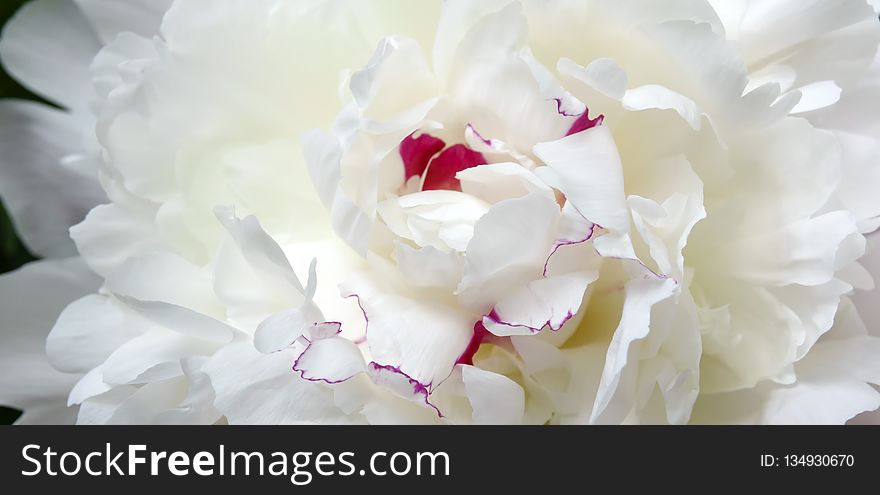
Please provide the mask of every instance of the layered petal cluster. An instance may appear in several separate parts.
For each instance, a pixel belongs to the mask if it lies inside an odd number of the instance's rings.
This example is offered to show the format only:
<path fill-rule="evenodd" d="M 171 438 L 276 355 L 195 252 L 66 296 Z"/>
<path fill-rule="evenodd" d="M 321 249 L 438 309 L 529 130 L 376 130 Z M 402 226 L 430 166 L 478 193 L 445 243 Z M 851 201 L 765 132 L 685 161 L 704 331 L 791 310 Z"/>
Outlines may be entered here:
<path fill-rule="evenodd" d="M 382 1 L 177 0 L 173 2 L 37 0 L 23 9 L 4 31 L 0 53 L 11 74 L 64 110 L 19 101 L 0 105 L 3 197 L 30 249 L 48 258 L 1 278 L 4 337 L 0 402 L 27 409 L 23 420 L 97 423 L 452 423 L 456 424 L 711 423 L 841 423 L 880 406 L 880 338 L 870 292 L 878 266 L 865 238 L 880 226 L 880 133 L 867 106 L 879 86 L 876 58 L 880 27 L 874 8 L 863 0 L 767 1 L 644 0 L 427 2 Z M 39 26 L 57 25 L 62 37 L 47 37 Z M 75 83 L 58 86 L 59 71 Z"/>

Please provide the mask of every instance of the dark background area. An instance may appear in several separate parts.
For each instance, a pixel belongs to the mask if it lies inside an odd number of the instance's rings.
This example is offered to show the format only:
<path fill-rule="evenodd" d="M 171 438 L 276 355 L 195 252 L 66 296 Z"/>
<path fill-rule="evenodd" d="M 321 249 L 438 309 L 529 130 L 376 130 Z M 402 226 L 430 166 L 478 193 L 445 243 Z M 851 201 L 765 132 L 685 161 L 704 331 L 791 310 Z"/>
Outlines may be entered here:
<path fill-rule="evenodd" d="M 26 263 L 35 259 L 22 244 L 15 232 L 14 228 L 6 213 L 0 199 L 0 274 L 13 270 Z M 21 98 L 41 101 L 40 99 L 21 86 L 14 80 L 0 66 L 0 98 Z M 0 0 L 0 25 L 4 26 L 8 20 L 26 0 Z M 19 416 L 20 412 L 16 410 L 3 407 L 0 407 L 0 424 L 10 424 Z M 0 327 L 0 331 L 6 330 Z"/>

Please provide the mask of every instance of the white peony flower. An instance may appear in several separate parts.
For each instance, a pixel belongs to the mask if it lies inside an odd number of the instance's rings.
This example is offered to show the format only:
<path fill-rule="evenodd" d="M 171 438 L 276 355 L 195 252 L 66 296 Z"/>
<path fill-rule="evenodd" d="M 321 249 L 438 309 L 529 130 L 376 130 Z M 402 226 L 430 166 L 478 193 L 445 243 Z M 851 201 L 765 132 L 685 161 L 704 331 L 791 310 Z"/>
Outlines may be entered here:
<path fill-rule="evenodd" d="M 133 423 L 840 423 L 880 405 L 880 337 L 870 294 L 878 258 L 864 237 L 880 226 L 880 133 L 867 106 L 876 97 L 880 27 L 875 9 L 863 0 L 785 1 L 493 1 L 470 2 L 207 0 L 146 1 L 38 0 L 21 10 L 4 31 L 0 54 L 10 73 L 67 112 L 19 101 L 0 104 L 0 192 L 28 246 L 47 258 L 0 278 L 3 327 L 1 403 L 26 409 L 24 422 Z"/>

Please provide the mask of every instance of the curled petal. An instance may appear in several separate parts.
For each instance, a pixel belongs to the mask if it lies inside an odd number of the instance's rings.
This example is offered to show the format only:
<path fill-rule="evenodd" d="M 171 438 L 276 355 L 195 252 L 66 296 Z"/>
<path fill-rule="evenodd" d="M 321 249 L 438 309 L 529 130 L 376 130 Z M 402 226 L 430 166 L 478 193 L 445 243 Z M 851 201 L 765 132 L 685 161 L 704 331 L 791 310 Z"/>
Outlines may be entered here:
<path fill-rule="evenodd" d="M 417 287 L 440 287 L 454 289 L 460 281 L 463 269 L 464 260 L 458 253 L 441 251 L 431 246 L 416 249 L 402 243 L 396 243 L 396 256 L 399 268 L 403 276 Z"/>
<path fill-rule="evenodd" d="M 667 413 L 664 419 L 674 423 L 686 422 L 697 393 L 700 350 L 698 336 L 698 329 L 695 324 L 685 325 L 686 320 L 677 316 L 679 309 L 673 304 L 662 305 L 678 292 L 679 286 L 670 279 L 645 278 L 632 280 L 626 284 L 626 297 L 620 322 L 607 351 L 606 360 L 590 421 L 594 423 L 621 422 L 634 408 L 646 403 L 654 389 L 648 385 L 656 382 L 666 400 Z M 672 347 L 685 355 L 669 359 L 659 354 L 655 358 L 647 353 L 647 349 L 657 349 L 667 339 L 675 338 L 683 332 L 690 339 L 686 347 L 677 342 Z"/>
<path fill-rule="evenodd" d="M 141 36 L 150 37 L 158 34 L 162 18 L 174 0 L 129 0 L 125 2 L 118 2 L 111 0 L 74 0 L 95 28 L 103 41 L 108 44 L 121 32 L 132 32 Z"/>
<path fill-rule="evenodd" d="M 83 135 L 80 121 L 75 117 L 42 104 L 8 99 L 4 99 L 0 104 L 0 192 L 4 205 L 24 243 L 33 254 L 48 257 L 65 257 L 76 253 L 68 229 L 83 220 L 90 209 L 107 200 L 97 181 L 97 171 L 91 166 L 82 170 L 68 165 L 72 162 L 80 161 L 89 163 L 82 150 Z"/>
<path fill-rule="evenodd" d="M 421 297 L 409 291 L 398 292 L 402 288 L 391 285 L 391 276 L 359 274 L 344 286 L 344 293 L 357 296 L 368 322 L 367 342 L 372 360 L 383 365 L 392 366 L 426 387 L 437 385 L 448 377 L 459 356 L 464 352 L 471 338 L 474 320 L 472 315 L 452 305 Z"/>
<path fill-rule="evenodd" d="M 86 373 L 102 363 L 122 344 L 148 330 L 151 325 L 110 296 L 90 294 L 69 304 L 60 314 L 46 340 L 46 353 L 51 364 L 59 370 L 70 373 Z"/>
<path fill-rule="evenodd" d="M 319 384 L 291 377 L 290 364 L 296 357 L 296 352 L 290 349 L 284 349 L 276 353 L 266 354 L 259 353 L 248 340 L 240 340 L 224 347 L 212 356 L 201 369 L 210 377 L 216 396 L 214 405 L 226 417 L 230 424 L 296 424 L 307 423 L 344 424 L 353 421 L 335 405 L 332 390 Z"/>
<path fill-rule="evenodd" d="M 536 174 L 551 186 L 562 191 L 586 219 L 613 232 L 627 232 L 629 225 L 624 195 L 622 167 L 616 145 L 607 126 L 598 126 L 559 140 L 535 145 L 534 152 L 548 166 L 537 169 Z"/>
<path fill-rule="evenodd" d="M 332 385 L 348 380 L 365 369 L 365 364 L 362 354 L 356 345 L 347 339 L 340 337 L 328 337 L 311 341 L 294 363 L 293 370 L 299 372 L 303 379 L 311 381 L 322 381 Z"/>
<path fill-rule="evenodd" d="M 57 316 L 67 304 L 96 290 L 100 282 L 79 259 L 41 261 L 28 264 L 17 270 L 0 276 L 0 302 L 3 306 L 0 312 L 0 372 L 0 404 L 20 408 L 65 406 L 66 397 L 77 380 L 79 375 L 61 373 L 49 364 L 45 353 L 46 338 Z"/>
<path fill-rule="evenodd" d="M 526 335 L 538 332 L 545 328 L 557 331 L 579 311 L 587 287 L 598 278 L 598 272 L 575 272 L 549 278 L 544 278 L 528 283 L 521 289 L 515 291 L 498 303 L 488 315 L 483 317 L 483 325 L 492 333 L 499 336 Z"/>
<path fill-rule="evenodd" d="M 474 236 L 467 249 L 464 275 L 457 291 L 463 303 L 476 308 L 485 307 L 502 298 L 506 292 L 538 278 L 551 246 L 560 215 L 559 208 L 554 199 L 542 194 L 531 194 L 525 197 L 506 200 L 495 205 L 475 225 Z"/>
<path fill-rule="evenodd" d="M 521 386 L 505 376 L 472 366 L 462 365 L 462 379 L 467 397 L 473 408 L 473 424 L 485 424 L 508 425 L 521 424 L 525 408 L 525 392 Z"/>
<path fill-rule="evenodd" d="M 384 365 L 373 361 L 368 364 L 366 370 L 367 374 L 373 382 L 389 390 L 396 395 L 407 400 L 424 402 L 425 404 L 434 409 L 439 417 L 443 417 L 441 411 L 434 406 L 429 400 L 430 391 L 428 385 L 424 384 L 401 370 L 399 367 L 391 365 Z"/>
<path fill-rule="evenodd" d="M 457 174 L 463 192 L 481 199 L 487 203 L 494 204 L 506 199 L 521 197 L 531 193 L 539 193 L 549 196 L 553 195 L 552 190 L 533 173 L 517 163 L 504 162 L 488 164 L 463 170 Z"/>
<path fill-rule="evenodd" d="M 92 92 L 90 87 L 89 64 L 101 46 L 96 33 L 75 2 L 60 0 L 39 0 L 25 5 L 5 26 L 0 44 L 0 56 L 6 69 L 21 82 L 37 93 L 69 109 L 86 113 Z"/>
<path fill-rule="evenodd" d="M 265 319 L 258 325 L 254 335 L 254 345 L 257 350 L 264 353 L 276 352 L 290 346 L 309 329 L 315 325 L 315 321 L 322 319 L 320 311 L 312 304 L 307 304 L 303 307 L 290 309 L 279 312 Z"/>

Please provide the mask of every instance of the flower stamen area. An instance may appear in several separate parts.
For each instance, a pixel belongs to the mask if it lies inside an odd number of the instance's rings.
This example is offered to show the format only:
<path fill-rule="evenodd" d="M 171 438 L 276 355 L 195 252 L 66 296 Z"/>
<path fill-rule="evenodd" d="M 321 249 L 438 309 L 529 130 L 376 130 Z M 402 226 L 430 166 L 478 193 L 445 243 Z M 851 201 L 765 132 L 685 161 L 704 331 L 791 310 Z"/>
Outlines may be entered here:
<path fill-rule="evenodd" d="M 405 180 L 418 176 L 422 178 L 421 190 L 461 190 L 460 181 L 455 177 L 458 172 L 480 165 L 487 164 L 487 160 L 482 153 L 475 151 L 465 144 L 457 144 L 447 147 L 443 140 L 426 133 L 422 133 L 416 138 L 414 133 L 408 136 L 400 143 L 399 152 L 404 164 Z"/>

